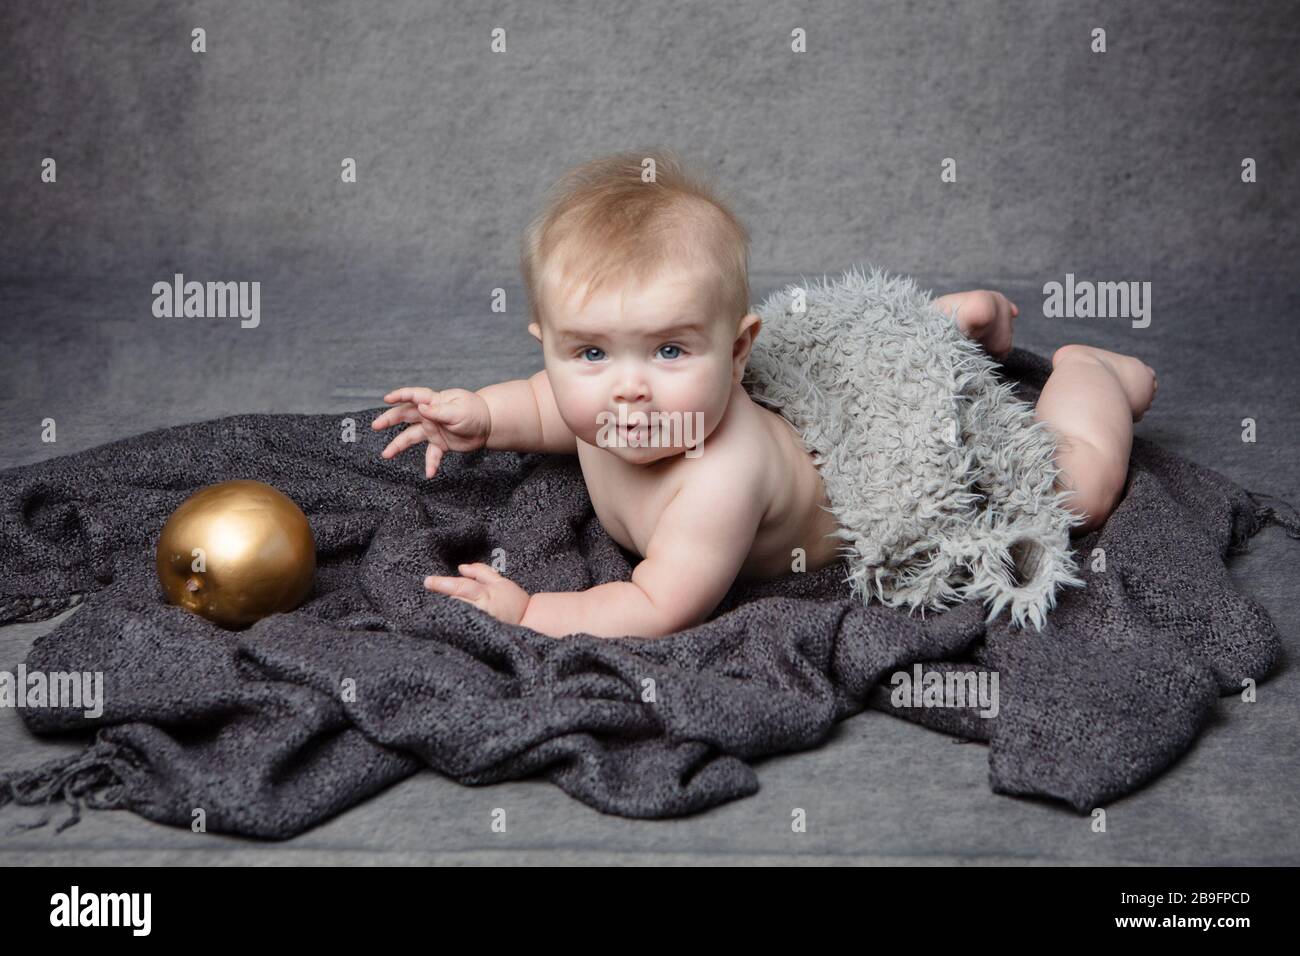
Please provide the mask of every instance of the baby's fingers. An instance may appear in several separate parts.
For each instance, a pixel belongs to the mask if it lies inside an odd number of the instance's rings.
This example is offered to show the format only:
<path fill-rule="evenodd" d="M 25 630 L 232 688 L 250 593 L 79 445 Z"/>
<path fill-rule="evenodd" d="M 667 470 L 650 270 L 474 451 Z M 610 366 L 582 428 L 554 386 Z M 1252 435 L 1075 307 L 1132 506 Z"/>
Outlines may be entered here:
<path fill-rule="evenodd" d="M 430 442 L 426 452 L 426 478 L 434 478 L 443 455 L 443 449 L 439 448 L 435 443 Z"/>
<path fill-rule="evenodd" d="M 422 421 L 420 426 L 429 442 L 429 448 L 426 454 L 426 477 L 432 479 L 443 456 L 450 448 L 440 428 L 436 424 L 426 421 Z"/>
<path fill-rule="evenodd" d="M 481 595 L 481 586 L 476 582 L 470 579 L 462 577 L 436 576 L 431 575 L 425 578 L 424 583 L 426 589 L 472 602 Z"/>
<path fill-rule="evenodd" d="M 426 387 L 404 387 L 388 392 L 384 397 L 385 403 L 404 402 L 410 402 L 417 405 L 430 401 L 434 396 L 434 391 Z"/>
<path fill-rule="evenodd" d="M 424 439 L 424 431 L 418 426 L 410 426 L 404 430 L 388 444 L 381 454 L 383 458 L 392 458 Z"/>
<path fill-rule="evenodd" d="M 466 577 L 485 583 L 501 578 L 501 574 L 489 565 L 481 563 L 461 564 L 457 569 Z"/>
<path fill-rule="evenodd" d="M 372 430 L 382 430 L 400 422 L 416 422 L 421 420 L 421 415 L 416 407 L 408 403 L 387 410 L 377 416 L 372 422 Z"/>

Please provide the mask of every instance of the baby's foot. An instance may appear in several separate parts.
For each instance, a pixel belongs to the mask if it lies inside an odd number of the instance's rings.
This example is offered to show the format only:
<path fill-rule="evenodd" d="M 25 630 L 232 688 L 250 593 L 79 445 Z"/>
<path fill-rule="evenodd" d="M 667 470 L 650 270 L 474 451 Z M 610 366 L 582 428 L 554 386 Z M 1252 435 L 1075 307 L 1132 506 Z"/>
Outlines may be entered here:
<path fill-rule="evenodd" d="M 1097 362 L 1110 370 L 1119 382 L 1129 402 L 1134 422 L 1139 422 L 1153 402 L 1158 385 L 1154 369 L 1134 357 L 1080 344 L 1071 344 L 1058 349 L 1052 357 L 1053 369 L 1062 361 L 1086 360 Z"/>

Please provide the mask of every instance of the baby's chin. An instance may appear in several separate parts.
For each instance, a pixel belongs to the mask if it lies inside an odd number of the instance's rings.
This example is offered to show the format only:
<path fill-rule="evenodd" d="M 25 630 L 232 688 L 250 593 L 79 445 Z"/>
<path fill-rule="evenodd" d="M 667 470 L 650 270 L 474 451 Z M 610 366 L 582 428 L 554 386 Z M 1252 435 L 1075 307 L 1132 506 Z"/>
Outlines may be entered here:
<path fill-rule="evenodd" d="M 683 455 L 683 449 L 679 448 L 653 447 L 634 447 L 630 446 L 607 449 L 624 460 L 632 463 L 648 465 L 658 461 Z"/>
<path fill-rule="evenodd" d="M 658 461 L 681 456 L 688 450 L 683 447 L 651 444 L 635 445 L 630 438 L 621 441 L 616 444 L 598 444 L 593 437 L 591 443 L 629 463 L 647 465 Z"/>

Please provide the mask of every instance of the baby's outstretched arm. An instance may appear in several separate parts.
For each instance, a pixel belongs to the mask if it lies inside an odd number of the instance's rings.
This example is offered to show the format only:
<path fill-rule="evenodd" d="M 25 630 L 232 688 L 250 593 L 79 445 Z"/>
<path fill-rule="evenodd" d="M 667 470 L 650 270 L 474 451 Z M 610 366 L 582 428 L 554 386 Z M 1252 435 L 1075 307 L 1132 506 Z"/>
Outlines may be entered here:
<path fill-rule="evenodd" d="M 483 447 L 528 452 L 576 453 L 576 438 L 561 418 L 545 370 L 526 380 L 515 380 L 488 386 L 476 392 L 455 388 L 437 391 L 424 387 L 402 387 L 385 396 L 386 403 L 398 403 L 372 420 L 372 429 L 381 430 L 402 422 L 412 425 L 396 436 L 380 454 L 388 459 L 427 439 L 426 477 L 433 478 L 446 451 L 469 452 Z"/>
<path fill-rule="evenodd" d="M 765 508 L 753 475 L 738 488 L 736 478 L 724 483 L 702 471 L 692 476 L 665 509 L 647 545 L 645 559 L 634 568 L 631 582 L 611 582 L 583 591 L 532 594 L 520 624 L 555 637 L 580 632 L 603 637 L 628 636 L 650 638 L 665 636 L 703 622 L 731 588 L 753 545 Z"/>
<path fill-rule="evenodd" d="M 474 604 L 506 623 L 519 624 L 556 638 L 578 632 L 603 637 L 662 637 L 702 622 L 715 608 L 733 584 L 751 548 L 764 511 L 757 475 L 750 476 L 739 489 L 734 479 L 724 484 L 701 470 L 668 504 L 647 546 L 646 558 L 634 568 L 631 581 L 610 582 L 581 592 L 544 592 L 527 597 L 518 586 L 485 565 L 466 565 L 464 577 L 430 577 L 427 587 Z"/>
<path fill-rule="evenodd" d="M 567 454 L 577 454 L 576 437 L 560 415 L 546 371 L 542 370 L 525 380 L 515 380 L 485 387 L 476 393 L 488 404 L 491 425 L 487 445 L 490 449 Z"/>

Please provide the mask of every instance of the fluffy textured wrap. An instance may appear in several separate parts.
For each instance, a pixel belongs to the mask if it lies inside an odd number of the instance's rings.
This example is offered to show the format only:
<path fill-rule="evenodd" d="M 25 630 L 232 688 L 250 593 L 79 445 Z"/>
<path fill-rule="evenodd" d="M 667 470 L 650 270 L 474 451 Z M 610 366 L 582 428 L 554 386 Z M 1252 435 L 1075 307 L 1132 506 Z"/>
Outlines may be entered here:
<path fill-rule="evenodd" d="M 1006 606 L 1015 625 L 1042 628 L 1061 586 L 1082 586 L 1070 548 L 1069 529 L 1084 521 L 1065 507 L 1071 493 L 1054 489 L 1056 435 L 997 373 L 995 361 L 907 277 L 890 276 L 874 266 L 869 274 L 853 268 L 838 281 L 787 288 L 770 296 L 756 311 L 763 322 L 743 382 L 754 400 L 778 411 L 796 428 L 819 468 L 839 530 L 854 596 L 868 605 L 873 598 L 888 606 L 939 610 L 970 599 L 983 601 L 990 621 Z"/>

